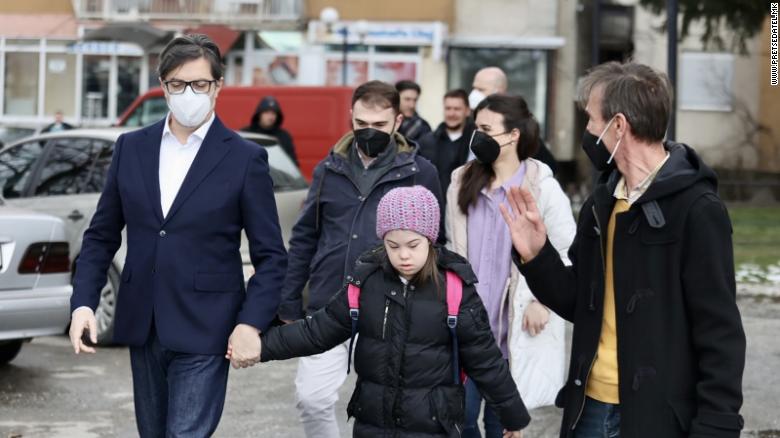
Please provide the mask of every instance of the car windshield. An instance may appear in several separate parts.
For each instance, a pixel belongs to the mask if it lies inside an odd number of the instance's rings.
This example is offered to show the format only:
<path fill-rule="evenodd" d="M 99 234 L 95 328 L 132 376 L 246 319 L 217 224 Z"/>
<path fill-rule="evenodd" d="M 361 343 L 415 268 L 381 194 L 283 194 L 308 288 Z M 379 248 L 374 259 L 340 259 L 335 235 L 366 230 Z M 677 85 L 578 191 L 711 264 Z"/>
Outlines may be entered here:
<path fill-rule="evenodd" d="M 164 97 L 162 96 L 157 97 L 151 97 L 143 101 L 130 115 L 126 120 L 123 126 L 136 127 L 146 126 L 162 119 L 168 114 L 168 107 Z"/>
<path fill-rule="evenodd" d="M 248 140 L 252 141 L 264 147 L 268 154 L 270 173 L 274 186 L 274 191 L 282 191 L 304 189 L 308 188 L 308 184 L 301 174 L 299 169 L 282 148 L 277 144 L 275 140 L 263 137 L 248 136 L 244 133 L 240 133 Z"/>
<path fill-rule="evenodd" d="M 5 144 L 9 144 L 14 142 L 24 137 L 32 135 L 35 133 L 35 129 L 29 128 L 20 127 L 0 126 L 0 145 Z"/>

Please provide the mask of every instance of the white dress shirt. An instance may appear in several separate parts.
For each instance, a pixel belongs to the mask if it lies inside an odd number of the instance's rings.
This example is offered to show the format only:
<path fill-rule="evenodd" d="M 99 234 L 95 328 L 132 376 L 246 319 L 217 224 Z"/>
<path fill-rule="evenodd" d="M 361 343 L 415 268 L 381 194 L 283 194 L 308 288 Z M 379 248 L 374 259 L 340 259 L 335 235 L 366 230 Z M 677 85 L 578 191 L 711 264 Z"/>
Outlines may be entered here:
<path fill-rule="evenodd" d="M 170 129 L 170 112 L 167 117 L 162 136 L 160 148 L 159 173 L 160 195 L 163 217 L 166 217 L 185 178 L 215 117 L 213 111 L 208 120 L 189 136 L 185 144 L 181 144 Z"/>

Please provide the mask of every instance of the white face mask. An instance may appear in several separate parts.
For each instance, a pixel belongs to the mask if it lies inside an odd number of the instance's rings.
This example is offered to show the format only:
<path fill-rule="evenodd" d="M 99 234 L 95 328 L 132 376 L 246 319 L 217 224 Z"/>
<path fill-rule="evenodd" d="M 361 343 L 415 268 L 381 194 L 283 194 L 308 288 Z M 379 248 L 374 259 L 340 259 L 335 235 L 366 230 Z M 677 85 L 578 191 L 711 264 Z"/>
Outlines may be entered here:
<path fill-rule="evenodd" d="M 203 123 L 206 117 L 212 109 L 212 103 L 210 94 L 200 94 L 194 93 L 190 86 L 187 86 L 182 94 L 173 94 L 168 96 L 168 106 L 177 122 L 186 127 L 193 128 L 197 127 Z"/>
<path fill-rule="evenodd" d="M 472 110 L 476 108 L 479 103 L 486 98 L 486 95 L 480 91 L 476 89 L 472 89 L 472 90 L 468 97 L 469 103 L 469 105 Z"/>

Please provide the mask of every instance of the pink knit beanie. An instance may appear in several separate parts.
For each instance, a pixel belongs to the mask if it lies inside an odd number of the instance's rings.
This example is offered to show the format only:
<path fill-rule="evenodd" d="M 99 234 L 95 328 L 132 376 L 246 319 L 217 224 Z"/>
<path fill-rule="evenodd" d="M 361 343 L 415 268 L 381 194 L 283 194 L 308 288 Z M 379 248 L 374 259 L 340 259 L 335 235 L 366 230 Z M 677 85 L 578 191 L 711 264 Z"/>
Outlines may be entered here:
<path fill-rule="evenodd" d="M 377 208 L 376 229 L 378 238 L 383 239 L 386 233 L 395 230 L 409 230 L 414 231 L 426 237 L 433 242 L 438 238 L 440 219 L 440 210 L 437 198 L 427 188 L 419 186 L 395 188 L 386 193 L 380 201 Z"/>

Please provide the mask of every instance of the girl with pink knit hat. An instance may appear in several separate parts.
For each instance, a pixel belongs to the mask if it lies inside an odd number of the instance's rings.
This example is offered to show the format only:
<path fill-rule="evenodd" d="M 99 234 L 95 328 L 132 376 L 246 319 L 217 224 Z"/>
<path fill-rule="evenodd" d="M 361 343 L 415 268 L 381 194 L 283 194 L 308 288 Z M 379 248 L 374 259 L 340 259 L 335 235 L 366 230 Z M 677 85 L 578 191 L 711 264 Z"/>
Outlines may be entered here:
<path fill-rule="evenodd" d="M 280 360 L 321 353 L 352 338 L 354 342 L 354 361 L 349 362 L 358 375 L 357 384 L 347 408 L 347 417 L 354 418 L 353 437 L 460 437 L 464 420 L 464 389 L 461 376 L 464 372 L 474 381 L 498 415 L 505 430 L 504 437 L 522 437 L 520 430 L 529 423 L 530 418 L 491 331 L 486 311 L 474 287 L 476 278 L 469 264 L 463 257 L 434 244 L 439 234 L 440 208 L 434 195 L 423 186 L 395 188 L 382 197 L 377 209 L 376 231 L 383 244 L 360 257 L 342 290 L 324 308 L 305 319 L 284 326 L 271 328 L 261 335 L 261 361 Z"/>

